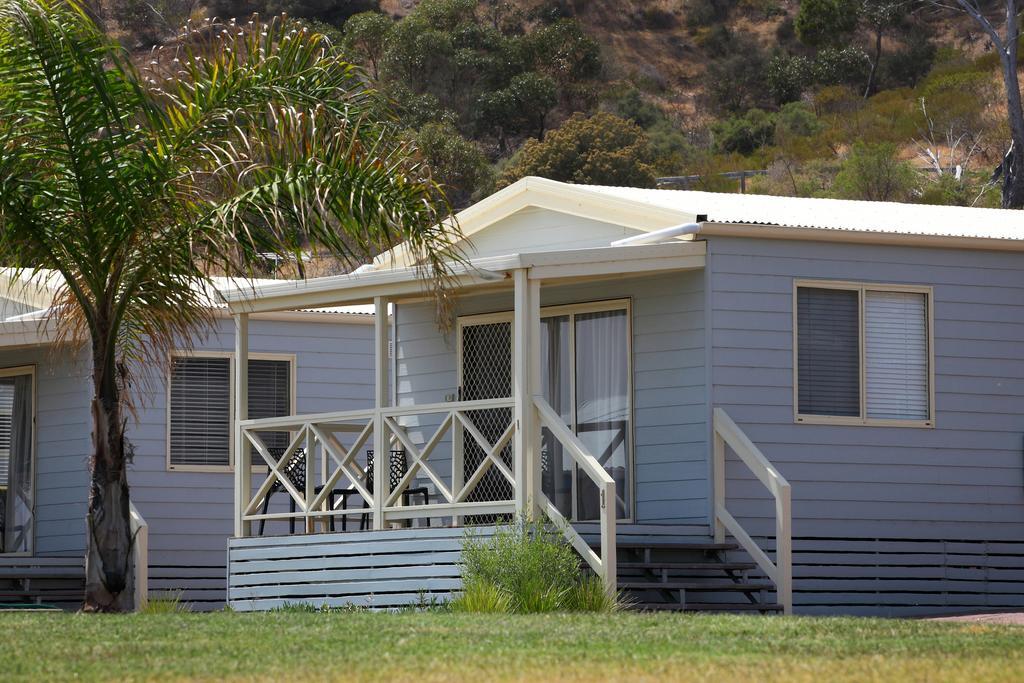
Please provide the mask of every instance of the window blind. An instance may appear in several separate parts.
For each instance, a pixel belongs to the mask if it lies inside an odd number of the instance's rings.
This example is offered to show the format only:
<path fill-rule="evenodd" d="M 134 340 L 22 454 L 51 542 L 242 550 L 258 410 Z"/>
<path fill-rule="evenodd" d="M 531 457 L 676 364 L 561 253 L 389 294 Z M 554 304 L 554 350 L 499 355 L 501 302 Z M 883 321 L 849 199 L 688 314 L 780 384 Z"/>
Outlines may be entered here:
<path fill-rule="evenodd" d="M 170 433 L 170 456 L 172 465 L 230 465 L 231 421 L 231 391 L 230 360 L 225 357 L 203 358 L 178 357 L 173 359 L 171 382 Z M 283 416 L 291 413 L 291 362 L 282 360 L 253 360 L 249 360 L 249 418 L 256 419 Z M 291 436 L 286 432 L 267 432 L 258 434 L 269 449 L 286 449 Z M 253 463 L 263 462 L 261 458 L 254 454 Z"/>
<path fill-rule="evenodd" d="M 7 487 L 9 482 L 10 465 L 11 455 L 12 423 L 14 400 L 14 387 L 13 383 L 0 382 L 0 487 Z"/>
<path fill-rule="evenodd" d="M 859 293 L 855 290 L 801 287 L 797 291 L 797 316 L 798 410 L 800 414 L 842 416 L 860 416 L 859 329 Z"/>
<path fill-rule="evenodd" d="M 172 362 L 170 401 L 170 462 L 175 465 L 208 466 L 228 466 L 230 462 L 231 406 L 230 395 L 230 360 L 225 357 L 175 357 Z"/>
<path fill-rule="evenodd" d="M 291 414 L 291 363 L 283 360 L 259 360 L 251 359 L 249 363 L 248 406 L 248 418 L 259 419 L 284 416 Z M 258 436 L 272 453 L 281 452 L 288 447 L 291 436 L 288 432 L 257 432 Z M 266 461 L 250 446 L 253 464 L 263 465 Z"/>
<path fill-rule="evenodd" d="M 929 418 L 927 300 L 923 293 L 869 291 L 865 291 L 865 338 L 867 413 L 869 418 L 925 420 Z"/>

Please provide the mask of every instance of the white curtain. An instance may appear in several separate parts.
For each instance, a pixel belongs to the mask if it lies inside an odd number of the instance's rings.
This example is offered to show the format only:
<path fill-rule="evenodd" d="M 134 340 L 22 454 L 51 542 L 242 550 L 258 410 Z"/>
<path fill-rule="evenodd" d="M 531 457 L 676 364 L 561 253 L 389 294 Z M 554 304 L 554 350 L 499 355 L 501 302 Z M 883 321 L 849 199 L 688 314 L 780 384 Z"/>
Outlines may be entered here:
<path fill-rule="evenodd" d="M 575 315 L 576 359 L 576 399 L 577 421 L 576 429 L 578 436 L 616 482 L 617 494 L 617 517 L 626 517 L 630 508 L 629 496 L 628 451 L 630 426 L 629 397 L 628 321 L 625 310 L 594 312 Z M 580 475 L 578 487 L 580 494 L 579 519 L 593 519 L 599 517 L 599 502 L 596 489 L 588 477 Z"/>

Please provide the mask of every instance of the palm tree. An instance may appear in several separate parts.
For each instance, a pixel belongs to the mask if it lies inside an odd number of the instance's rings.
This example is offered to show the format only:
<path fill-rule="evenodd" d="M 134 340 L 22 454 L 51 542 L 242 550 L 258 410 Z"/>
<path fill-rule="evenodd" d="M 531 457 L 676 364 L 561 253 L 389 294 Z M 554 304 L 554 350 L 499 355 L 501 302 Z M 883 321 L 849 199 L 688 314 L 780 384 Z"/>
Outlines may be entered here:
<path fill-rule="evenodd" d="M 61 342 L 84 344 L 91 360 L 93 449 L 87 523 L 86 610 L 111 611 L 131 609 L 132 577 L 126 456 L 132 450 L 125 438 L 133 375 L 146 363 L 165 362 L 174 340 L 188 339 L 212 322 L 200 292 L 214 274 L 250 278 L 262 253 L 290 257 L 301 265 L 305 248 L 354 264 L 399 241 L 407 241 L 423 255 L 429 285 L 443 300 L 455 236 L 440 223 L 449 208 L 414 152 L 381 117 L 381 104 L 359 72 L 337 55 L 325 38 L 283 18 L 245 24 L 206 22 L 186 29 L 173 45 L 157 50 L 138 68 L 106 37 L 76 0 L 0 0 L 0 262 L 30 275 L 51 268 L 62 274 L 64 286 L 50 312 Z"/>

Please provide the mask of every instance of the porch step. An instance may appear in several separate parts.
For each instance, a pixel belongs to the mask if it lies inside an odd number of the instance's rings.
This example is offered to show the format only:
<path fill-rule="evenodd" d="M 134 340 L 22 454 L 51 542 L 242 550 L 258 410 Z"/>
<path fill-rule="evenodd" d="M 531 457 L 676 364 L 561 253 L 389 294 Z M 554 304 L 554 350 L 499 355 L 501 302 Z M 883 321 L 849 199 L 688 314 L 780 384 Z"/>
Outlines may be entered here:
<path fill-rule="evenodd" d="M 619 588 L 625 590 L 646 590 L 650 589 L 695 591 L 708 592 L 724 592 L 731 591 L 750 592 L 774 589 L 774 584 L 767 582 L 727 582 L 723 581 L 698 583 L 692 582 L 681 582 L 675 581 L 665 582 L 653 580 L 640 582 L 631 581 L 619 582 Z"/>
<path fill-rule="evenodd" d="M 640 611 L 665 611 L 688 612 L 754 612 L 765 613 L 780 612 L 784 609 L 781 604 L 770 603 L 693 603 L 689 602 L 685 604 L 673 603 L 634 603 L 631 608 Z"/>
<path fill-rule="evenodd" d="M 756 563 L 740 562 L 723 562 L 710 560 L 703 562 L 619 562 L 617 566 L 621 569 L 648 569 L 655 570 L 659 569 L 672 570 L 707 570 L 740 571 L 752 570 L 756 568 Z"/>
<path fill-rule="evenodd" d="M 630 551 L 643 550 L 686 551 L 723 551 L 736 550 L 740 547 L 735 543 L 696 542 L 662 542 L 625 542 L 616 544 L 618 549 Z"/>
<path fill-rule="evenodd" d="M 640 610 L 746 612 L 771 613 L 780 611 L 780 606 L 765 599 L 765 595 L 775 590 L 775 584 L 761 577 L 748 578 L 746 572 L 757 571 L 757 565 L 741 552 L 737 543 L 716 543 L 710 536 L 706 539 L 685 537 L 663 541 L 654 537 L 645 542 L 631 539 L 617 544 L 620 553 L 618 589 L 626 594 L 627 605 L 632 598 L 631 608 Z M 701 602 L 692 602 L 688 600 L 687 592 L 701 595 Z"/>

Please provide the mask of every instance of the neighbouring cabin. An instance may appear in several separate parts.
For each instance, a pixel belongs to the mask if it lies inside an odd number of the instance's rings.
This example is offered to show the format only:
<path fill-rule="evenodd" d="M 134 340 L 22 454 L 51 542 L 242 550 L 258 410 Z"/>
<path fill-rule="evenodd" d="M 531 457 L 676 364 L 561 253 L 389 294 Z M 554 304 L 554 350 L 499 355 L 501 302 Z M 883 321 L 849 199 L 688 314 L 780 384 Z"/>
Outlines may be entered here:
<path fill-rule="evenodd" d="M 131 494 L 139 522 L 145 524 L 148 589 L 150 597 L 176 597 L 196 610 L 219 609 L 225 604 L 226 542 L 233 529 L 233 487 L 232 414 L 235 398 L 230 381 L 234 355 L 234 326 L 222 314 L 210 333 L 178 347 L 164 367 L 144 368 L 135 379 L 138 390 L 127 433 L 134 455 L 128 471 Z M 0 537 L 0 601 L 39 600 L 73 608 L 81 604 L 91 431 L 89 362 L 85 353 L 52 344 L 52 327 L 37 319 L 0 323 Z M 248 397 L 255 414 L 266 417 L 365 405 L 372 398 L 372 316 L 361 309 L 304 312 L 253 319 L 250 338 L 253 381 Z M 287 509 L 287 501 L 280 495 L 268 509 Z"/>
<path fill-rule="evenodd" d="M 378 313 L 374 402 L 361 408 L 263 421 L 242 413 L 236 438 L 255 445 L 255 462 L 276 464 L 261 483 L 236 478 L 236 538 L 229 543 L 229 604 L 251 609 L 290 602 L 349 604 L 411 595 L 407 583 L 367 585 L 327 548 L 358 543 L 370 556 L 388 543 L 426 543 L 443 529 L 486 527 L 518 513 L 546 513 L 560 523 L 591 569 L 612 586 L 631 592 L 648 608 L 791 610 L 799 613 L 930 614 L 1020 606 L 1024 587 L 1024 359 L 1021 355 L 1024 221 L 1017 212 L 561 185 L 531 177 L 459 214 L 471 263 L 454 280 L 455 317 L 440 330 L 433 305 L 402 247 L 353 275 L 264 288 L 230 302 L 240 330 L 252 314 L 295 307 L 375 302 Z M 286 582 L 274 577 L 300 560 L 333 579 Z M 296 510 L 265 514 L 260 503 L 270 489 L 286 489 Z M 448 582 L 449 562 L 415 561 L 417 576 Z M 279 460 L 263 450 L 272 431 L 291 443 Z M 296 486 L 288 471 L 300 459 L 314 476 Z M 388 452 L 388 477 L 373 477 L 380 452 Z M 266 569 L 254 581 L 240 558 Z"/>

